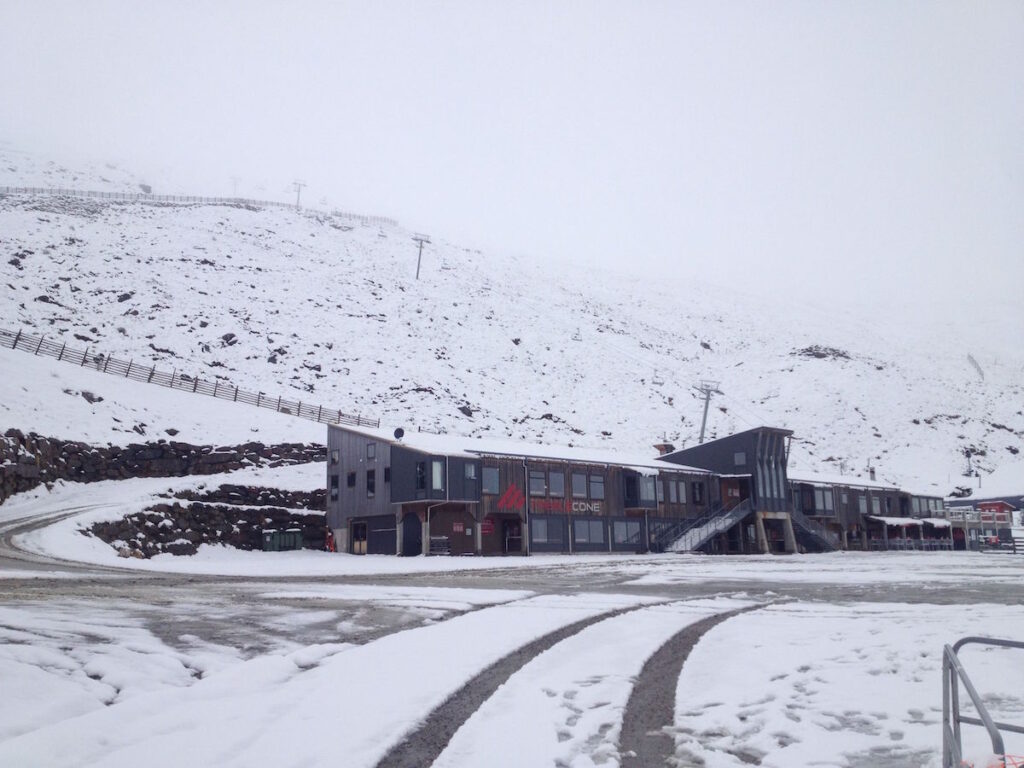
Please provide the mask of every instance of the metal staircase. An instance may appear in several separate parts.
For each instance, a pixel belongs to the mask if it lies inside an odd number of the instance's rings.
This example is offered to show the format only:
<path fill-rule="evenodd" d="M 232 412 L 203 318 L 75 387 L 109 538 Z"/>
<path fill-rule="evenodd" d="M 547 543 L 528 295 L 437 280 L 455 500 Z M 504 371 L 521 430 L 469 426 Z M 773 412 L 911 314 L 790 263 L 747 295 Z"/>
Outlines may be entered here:
<path fill-rule="evenodd" d="M 686 525 L 677 534 L 665 547 L 665 551 L 680 552 L 691 552 L 697 550 L 717 534 L 727 531 L 753 511 L 749 499 L 741 502 L 730 508 L 719 507 L 699 518 L 685 521 Z"/>
<path fill-rule="evenodd" d="M 801 510 L 793 509 L 790 514 L 798 535 L 802 534 L 823 551 L 827 552 L 838 551 L 841 547 L 841 542 L 839 536 L 819 523 L 810 519 Z"/>

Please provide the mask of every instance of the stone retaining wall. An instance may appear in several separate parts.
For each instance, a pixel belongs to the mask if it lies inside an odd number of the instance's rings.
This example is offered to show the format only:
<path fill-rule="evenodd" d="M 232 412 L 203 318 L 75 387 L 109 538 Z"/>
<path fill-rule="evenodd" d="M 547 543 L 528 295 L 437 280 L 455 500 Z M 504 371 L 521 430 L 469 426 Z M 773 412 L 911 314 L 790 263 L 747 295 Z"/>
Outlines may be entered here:
<path fill-rule="evenodd" d="M 30 490 L 40 484 L 62 479 L 84 482 L 142 477 L 205 475 L 231 471 L 250 466 L 276 466 L 326 460 L 326 450 L 323 445 L 294 443 L 271 445 L 255 442 L 232 446 L 194 445 L 166 440 L 125 446 L 93 446 L 85 443 L 51 438 L 32 433 L 26 434 L 10 428 L 0 439 L 0 503 L 15 493 Z"/>

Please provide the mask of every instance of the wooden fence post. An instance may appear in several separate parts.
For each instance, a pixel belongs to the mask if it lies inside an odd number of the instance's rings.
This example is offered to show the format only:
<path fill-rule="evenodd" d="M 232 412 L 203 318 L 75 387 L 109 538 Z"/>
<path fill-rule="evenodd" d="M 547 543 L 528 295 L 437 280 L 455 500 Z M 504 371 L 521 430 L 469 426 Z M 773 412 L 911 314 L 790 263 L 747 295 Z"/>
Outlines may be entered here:
<path fill-rule="evenodd" d="M 147 379 L 147 383 L 151 383 L 153 377 L 155 373 L 155 364 L 151 369 L 151 371 Z"/>
<path fill-rule="evenodd" d="M 88 349 L 88 346 L 83 354 L 82 362 L 80 364 L 83 368 L 88 357 L 88 352 L 89 348 Z"/>
<path fill-rule="evenodd" d="M 36 349 L 34 353 L 36 355 L 38 355 L 42 344 L 45 339 L 45 335 L 41 337 L 40 338 L 39 342 L 37 345 Z"/>
<path fill-rule="evenodd" d="M 16 336 L 12 345 L 12 349 L 16 349 L 18 341 L 19 341 L 22 333 L 22 329 L 19 329 L 19 330 Z"/>
<path fill-rule="evenodd" d="M 62 361 L 62 357 L 64 352 L 64 350 L 66 347 L 66 342 L 64 342 L 58 357 L 58 361 Z"/>
<path fill-rule="evenodd" d="M 257 395 L 257 407 L 260 407 L 261 395 L 263 394 L 258 392 Z"/>
<path fill-rule="evenodd" d="M 322 405 L 318 407 L 317 418 L 318 424 L 321 420 L 322 412 Z"/>
<path fill-rule="evenodd" d="M 176 370 L 172 370 L 172 376 L 170 386 L 170 388 L 174 388 L 175 379 L 176 375 Z"/>
<path fill-rule="evenodd" d="M 128 368 L 125 375 L 125 378 L 129 378 L 133 363 L 133 360 L 130 360 L 129 363 Z"/>
<path fill-rule="evenodd" d="M 237 402 L 238 396 L 238 389 L 236 385 L 233 398 L 233 402 Z"/>
<path fill-rule="evenodd" d="M 103 367 L 102 371 L 105 373 L 107 372 L 107 368 L 110 360 L 109 356 L 105 358 Z"/>
<path fill-rule="evenodd" d="M 215 381 L 215 385 L 213 395 L 214 398 L 218 397 L 217 396 L 217 394 L 219 382 Z"/>
<path fill-rule="evenodd" d="M 194 383 L 192 392 L 195 393 L 197 390 L 199 379 L 197 375 L 194 380 Z"/>

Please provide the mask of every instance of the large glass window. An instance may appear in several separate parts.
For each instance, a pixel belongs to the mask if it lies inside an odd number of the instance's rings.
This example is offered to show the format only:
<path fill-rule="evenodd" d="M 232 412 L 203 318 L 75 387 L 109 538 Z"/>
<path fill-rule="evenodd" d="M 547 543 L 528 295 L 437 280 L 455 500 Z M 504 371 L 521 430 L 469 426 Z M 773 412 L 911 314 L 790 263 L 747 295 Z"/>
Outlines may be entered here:
<path fill-rule="evenodd" d="M 674 479 L 667 481 L 668 491 L 668 502 L 674 504 L 678 502 L 677 483 Z"/>
<path fill-rule="evenodd" d="M 639 495 L 640 501 L 649 503 L 655 501 L 655 478 L 652 476 L 641 476 L 639 479 Z"/>
<path fill-rule="evenodd" d="M 872 507 L 874 515 L 881 515 L 881 499 L 875 495 L 872 499 Z"/>
<path fill-rule="evenodd" d="M 655 484 L 657 499 L 657 503 L 661 504 L 665 499 L 664 488 L 664 484 L 660 479 L 656 479 Z"/>
<path fill-rule="evenodd" d="M 434 460 L 432 463 L 432 490 L 444 490 L 444 462 L 439 460 Z"/>
<path fill-rule="evenodd" d="M 371 498 L 375 496 L 375 470 L 367 470 L 366 477 L 366 487 L 367 497 Z"/>
<path fill-rule="evenodd" d="M 866 494 L 862 493 L 858 493 L 858 507 L 860 514 L 867 514 L 868 508 L 867 503 L 867 499 Z"/>
<path fill-rule="evenodd" d="M 561 543 L 562 537 L 562 520 L 536 516 L 531 519 L 532 541 L 539 544 L 557 544 Z"/>
<path fill-rule="evenodd" d="M 565 476 L 564 471 L 553 471 L 549 473 L 549 484 L 548 493 L 550 497 L 562 498 L 565 494 Z"/>
<path fill-rule="evenodd" d="M 484 466 L 482 470 L 482 492 L 486 494 L 497 494 L 499 491 L 499 469 L 496 467 L 488 467 Z"/>
<path fill-rule="evenodd" d="M 600 475 L 590 475 L 590 498 L 593 500 L 602 500 L 605 498 L 604 493 L 604 477 Z"/>
<path fill-rule="evenodd" d="M 639 521 L 615 521 L 613 524 L 613 535 L 615 543 L 622 544 L 639 544 L 641 539 L 641 526 Z"/>
<path fill-rule="evenodd" d="M 681 480 L 678 483 L 678 499 L 680 504 L 685 504 L 687 499 L 686 492 L 686 485 L 685 481 Z"/>
<path fill-rule="evenodd" d="M 417 462 L 415 469 L 415 489 L 421 491 L 426 489 L 426 462 Z"/>
<path fill-rule="evenodd" d="M 605 543 L 604 524 L 603 520 L 583 519 L 578 519 L 573 521 L 574 541 L 577 543 L 582 543 L 601 544 Z"/>
<path fill-rule="evenodd" d="M 544 496 L 546 492 L 545 472 L 541 470 L 529 470 L 529 494 L 532 496 Z"/>
<path fill-rule="evenodd" d="M 704 503 L 704 482 L 696 481 L 691 483 L 691 499 L 694 504 L 701 505 Z"/>
<path fill-rule="evenodd" d="M 572 473 L 572 495 L 576 498 L 586 498 L 587 494 L 587 476 L 582 473 Z"/>

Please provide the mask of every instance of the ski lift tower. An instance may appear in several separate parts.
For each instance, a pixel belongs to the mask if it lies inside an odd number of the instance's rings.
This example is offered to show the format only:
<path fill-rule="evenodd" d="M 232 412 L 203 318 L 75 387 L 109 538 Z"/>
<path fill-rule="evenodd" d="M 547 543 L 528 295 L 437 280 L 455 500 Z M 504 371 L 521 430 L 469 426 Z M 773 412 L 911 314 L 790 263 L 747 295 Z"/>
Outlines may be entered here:
<path fill-rule="evenodd" d="M 431 242 L 428 236 L 419 234 L 415 234 L 412 238 L 414 242 L 418 243 L 418 255 L 416 275 L 416 279 L 419 279 L 423 245 L 426 244 L 430 244 Z"/>
<path fill-rule="evenodd" d="M 699 442 L 701 445 L 704 441 L 706 425 L 710 402 L 712 394 L 725 394 L 720 391 L 718 382 L 702 380 L 699 385 L 695 385 L 693 388 L 704 397 L 704 405 L 702 423 L 700 433 Z"/>

